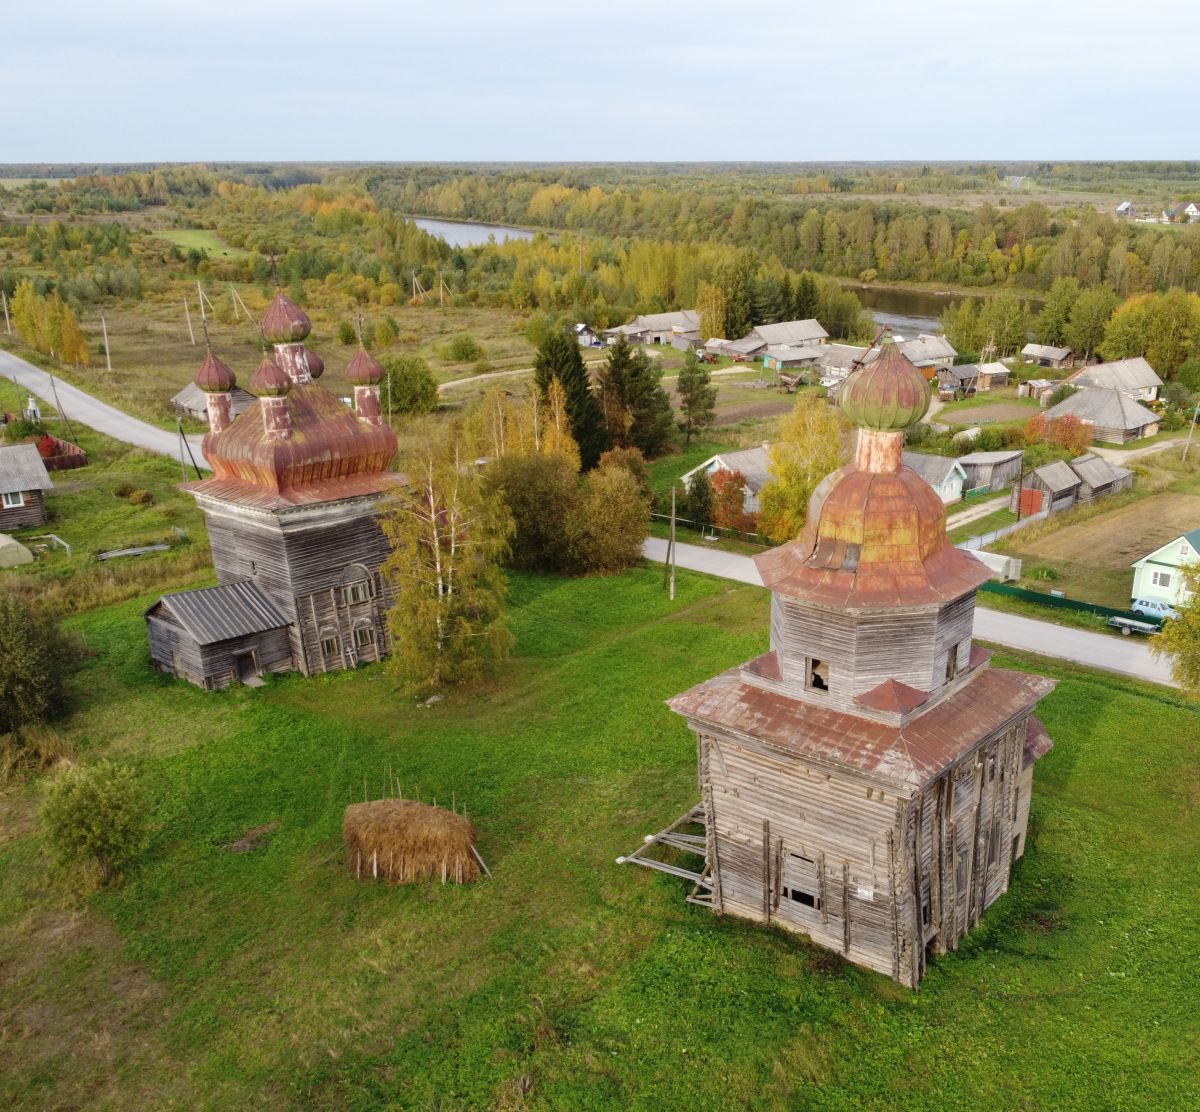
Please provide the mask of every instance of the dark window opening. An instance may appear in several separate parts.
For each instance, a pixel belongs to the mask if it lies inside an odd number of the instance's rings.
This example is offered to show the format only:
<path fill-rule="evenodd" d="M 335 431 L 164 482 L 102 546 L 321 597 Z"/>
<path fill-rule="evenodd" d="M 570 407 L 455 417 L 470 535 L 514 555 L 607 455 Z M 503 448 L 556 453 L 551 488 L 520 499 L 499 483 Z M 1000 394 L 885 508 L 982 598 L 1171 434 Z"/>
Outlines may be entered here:
<path fill-rule="evenodd" d="M 930 925 L 931 911 L 929 900 L 927 898 L 922 905 L 922 924 L 926 926 Z"/>
<path fill-rule="evenodd" d="M 959 852 L 956 867 L 956 886 L 960 892 L 966 887 L 967 862 L 968 862 L 966 849 Z"/>
<path fill-rule="evenodd" d="M 374 645 L 375 641 L 375 631 L 373 627 L 367 626 L 357 628 L 354 632 L 356 646 L 361 649 Z"/>
<path fill-rule="evenodd" d="M 321 638 L 321 645 L 322 651 L 326 658 L 339 656 L 340 648 L 339 640 L 335 635 Z"/>
<path fill-rule="evenodd" d="M 820 909 L 820 902 L 818 897 L 813 894 L 794 888 L 789 889 L 785 887 L 783 890 L 784 897 L 812 908 L 816 909 Z"/>
<path fill-rule="evenodd" d="M 821 909 L 821 901 L 819 895 L 819 881 L 815 861 L 796 854 L 788 854 L 784 867 L 783 886 L 780 893 L 786 899 L 816 910 Z"/>
<path fill-rule="evenodd" d="M 989 833 L 988 844 L 988 865 L 995 865 L 998 861 L 1000 854 L 1000 835 L 999 822 L 997 819 L 992 825 Z"/>
<path fill-rule="evenodd" d="M 828 663 L 815 658 L 808 658 L 806 673 L 806 687 L 810 690 L 825 692 L 829 690 L 829 678 Z"/>
<path fill-rule="evenodd" d="M 947 684 L 957 677 L 958 669 L 959 645 L 956 643 L 949 648 L 947 656 L 945 677 Z"/>
<path fill-rule="evenodd" d="M 988 782 L 994 782 L 996 770 L 996 761 L 995 757 L 988 757 Z"/>
<path fill-rule="evenodd" d="M 368 601 L 370 596 L 368 581 L 364 580 L 352 584 L 344 588 L 344 596 L 346 604 L 353 604 Z"/>

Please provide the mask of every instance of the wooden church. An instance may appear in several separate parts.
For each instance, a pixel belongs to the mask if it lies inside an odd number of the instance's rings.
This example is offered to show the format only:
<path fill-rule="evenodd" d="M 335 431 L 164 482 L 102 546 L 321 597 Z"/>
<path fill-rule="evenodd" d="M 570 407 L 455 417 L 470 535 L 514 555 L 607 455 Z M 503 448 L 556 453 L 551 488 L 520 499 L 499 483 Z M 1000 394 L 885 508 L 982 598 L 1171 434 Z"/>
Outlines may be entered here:
<path fill-rule="evenodd" d="M 976 591 L 989 574 L 981 562 L 948 542 L 942 500 L 924 480 L 902 464 L 903 430 L 924 416 L 930 399 L 925 378 L 887 335 L 879 359 L 853 372 L 841 390 L 840 406 L 859 428 L 854 460 L 825 479 L 813 493 L 802 535 L 755 559 L 771 595 L 770 651 L 671 699 L 668 705 L 686 719 L 697 740 L 701 802 L 626 859 L 695 880 L 691 900 L 721 912 L 788 928 L 910 987 L 919 985 L 929 954 L 951 950 L 1007 888 L 1013 864 L 1024 851 L 1034 763 L 1052 744 L 1033 711 L 1053 680 L 989 666 L 989 652 L 971 643 Z M 651 858 L 650 851 L 662 844 L 704 857 L 699 873 Z"/>
<path fill-rule="evenodd" d="M 193 381 L 206 397 L 210 430 L 202 443 L 213 477 L 186 485 L 206 517 L 219 586 L 162 596 L 146 613 L 152 661 L 157 668 L 209 688 L 250 681 L 266 672 L 299 670 L 306 674 L 347 668 L 386 654 L 389 588 L 380 571 L 389 550 L 378 520 L 379 503 L 400 479 L 390 468 L 398 444 L 381 417 L 379 388 L 385 370 L 361 346 L 346 370 L 355 395 L 351 410 L 317 382 L 325 366 L 304 344 L 312 326 L 304 312 L 280 291 L 261 322 L 264 338 L 273 345 L 248 383 L 255 402 L 234 417 L 235 374 L 209 350 Z"/>

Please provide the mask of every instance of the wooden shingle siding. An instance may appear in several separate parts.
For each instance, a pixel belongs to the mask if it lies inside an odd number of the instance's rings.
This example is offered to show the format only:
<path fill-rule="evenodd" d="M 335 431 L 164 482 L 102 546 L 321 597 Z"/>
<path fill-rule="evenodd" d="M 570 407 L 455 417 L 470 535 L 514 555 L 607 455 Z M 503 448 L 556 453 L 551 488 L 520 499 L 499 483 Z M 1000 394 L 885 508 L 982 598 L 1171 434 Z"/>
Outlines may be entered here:
<path fill-rule="evenodd" d="M 39 490 L 21 491 L 24 503 L 21 507 L 8 508 L 0 504 L 0 532 L 7 532 L 22 528 L 44 524 L 48 520 L 43 491 Z"/>

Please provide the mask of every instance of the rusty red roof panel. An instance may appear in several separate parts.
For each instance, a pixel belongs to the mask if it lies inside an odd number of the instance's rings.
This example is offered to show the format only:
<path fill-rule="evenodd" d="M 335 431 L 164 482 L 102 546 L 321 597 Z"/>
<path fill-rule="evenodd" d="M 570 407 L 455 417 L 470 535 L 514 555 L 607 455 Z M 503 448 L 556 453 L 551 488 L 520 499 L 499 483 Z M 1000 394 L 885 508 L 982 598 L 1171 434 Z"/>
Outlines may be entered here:
<path fill-rule="evenodd" d="M 1053 746 L 1053 742 L 1041 721 L 1032 715 L 1028 720 L 1023 753 L 1023 768 L 1027 768 L 1049 752 Z"/>
<path fill-rule="evenodd" d="M 979 673 L 959 690 L 901 728 L 893 727 L 764 689 L 742 678 L 740 669 L 730 670 L 667 701 L 672 709 L 698 724 L 722 727 L 788 755 L 840 764 L 914 788 L 924 787 L 985 738 L 1030 709 L 1054 687 L 1055 681 L 1041 676 L 989 668 Z"/>
<path fill-rule="evenodd" d="M 893 678 L 885 681 L 874 688 L 855 697 L 855 702 L 863 706 L 876 710 L 900 714 L 906 714 L 929 700 L 930 693 L 910 686 Z"/>

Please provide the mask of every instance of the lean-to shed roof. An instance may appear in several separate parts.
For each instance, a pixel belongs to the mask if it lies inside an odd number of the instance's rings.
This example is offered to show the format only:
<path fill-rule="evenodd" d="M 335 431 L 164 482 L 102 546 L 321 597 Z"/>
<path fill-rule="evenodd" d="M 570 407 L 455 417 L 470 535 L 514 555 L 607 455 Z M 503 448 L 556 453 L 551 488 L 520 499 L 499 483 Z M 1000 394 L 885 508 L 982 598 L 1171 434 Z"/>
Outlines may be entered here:
<path fill-rule="evenodd" d="M 287 627 L 288 621 L 256 583 L 248 580 L 165 595 L 146 612 L 148 617 L 162 607 L 202 646 Z"/>

